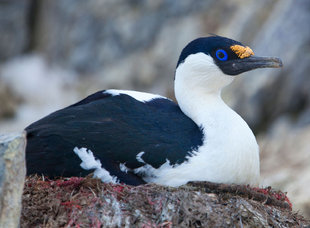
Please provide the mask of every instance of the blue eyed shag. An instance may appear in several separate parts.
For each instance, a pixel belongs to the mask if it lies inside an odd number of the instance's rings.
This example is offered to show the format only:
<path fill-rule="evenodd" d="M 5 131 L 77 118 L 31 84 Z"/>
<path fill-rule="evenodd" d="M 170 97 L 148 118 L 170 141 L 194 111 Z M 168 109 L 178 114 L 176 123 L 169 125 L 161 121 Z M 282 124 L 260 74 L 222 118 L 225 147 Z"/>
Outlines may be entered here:
<path fill-rule="evenodd" d="M 174 82 L 175 95 L 178 105 L 169 99 L 162 96 L 140 92 L 114 89 L 99 91 L 72 105 L 57 111 L 37 121 L 26 128 L 27 136 L 26 156 L 27 168 L 27 174 L 42 174 L 50 177 L 65 176 L 84 176 L 92 172 L 103 181 L 137 185 L 151 182 L 164 185 L 175 186 L 185 184 L 190 181 L 208 181 L 220 183 L 229 183 L 257 185 L 259 180 L 259 149 L 254 134 L 243 119 L 235 112 L 225 104 L 221 97 L 221 90 L 235 79 L 235 75 L 258 68 L 277 68 L 282 66 L 281 59 L 270 57 L 256 57 L 250 48 L 234 40 L 219 36 L 210 36 L 196 39 L 189 43 L 182 51 L 176 67 Z"/>

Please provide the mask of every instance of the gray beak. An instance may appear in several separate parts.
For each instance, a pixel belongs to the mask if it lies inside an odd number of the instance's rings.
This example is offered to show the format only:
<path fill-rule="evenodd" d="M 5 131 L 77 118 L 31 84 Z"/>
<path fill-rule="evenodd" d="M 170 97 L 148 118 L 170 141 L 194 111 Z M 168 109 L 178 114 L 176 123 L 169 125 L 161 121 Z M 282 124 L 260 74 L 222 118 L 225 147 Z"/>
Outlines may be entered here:
<path fill-rule="evenodd" d="M 261 57 L 251 56 L 246 58 L 227 61 L 220 64 L 220 67 L 225 74 L 232 75 L 237 75 L 241 73 L 260 68 L 279 68 L 283 66 L 281 59 L 274 57 Z"/>

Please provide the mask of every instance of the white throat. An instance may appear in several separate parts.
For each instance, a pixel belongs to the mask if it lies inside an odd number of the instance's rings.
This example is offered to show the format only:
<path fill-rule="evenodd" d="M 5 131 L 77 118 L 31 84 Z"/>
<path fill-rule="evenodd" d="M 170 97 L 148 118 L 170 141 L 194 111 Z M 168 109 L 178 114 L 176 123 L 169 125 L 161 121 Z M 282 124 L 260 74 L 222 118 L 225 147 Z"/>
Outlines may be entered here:
<path fill-rule="evenodd" d="M 215 111 L 220 107 L 227 107 L 221 98 L 221 90 L 233 81 L 234 77 L 225 75 L 222 72 L 216 65 L 211 57 L 202 53 L 188 56 L 186 61 L 178 66 L 175 77 L 175 96 L 182 111 L 194 121 L 198 125 L 202 125 L 207 115 Z"/>

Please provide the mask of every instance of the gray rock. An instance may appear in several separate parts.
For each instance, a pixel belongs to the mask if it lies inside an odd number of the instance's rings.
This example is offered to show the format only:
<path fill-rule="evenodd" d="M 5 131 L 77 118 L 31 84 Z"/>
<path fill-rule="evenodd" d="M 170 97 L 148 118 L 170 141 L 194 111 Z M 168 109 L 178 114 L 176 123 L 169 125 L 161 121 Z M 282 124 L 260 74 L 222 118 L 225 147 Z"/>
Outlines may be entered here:
<path fill-rule="evenodd" d="M 253 49 L 257 55 L 276 56 L 281 57 L 284 65 L 282 70 L 274 70 L 268 69 L 255 71 L 240 77 L 234 88 L 230 92 L 233 96 L 235 108 L 256 131 L 263 130 L 279 117 L 288 113 L 295 118 L 303 114 L 304 111 L 310 107 L 310 81 L 308 80 L 310 68 L 310 54 L 309 50 L 310 36 L 310 30 L 308 29 L 310 21 L 310 2 L 306 0 L 292 1 L 293 0 L 277 1 L 271 8 L 264 7 L 269 13 L 264 19 L 260 30 L 252 40 L 248 43 Z M 242 34 L 252 31 L 245 29 L 249 26 L 244 26 Z"/>
<path fill-rule="evenodd" d="M 27 49 L 29 42 L 29 32 L 30 28 L 28 22 L 28 18 L 33 15 L 29 14 L 30 6 L 31 1 L 9 0 L 1 0 L 0 3 L 0 60 L 2 61 L 15 56 L 22 53 Z"/>
<path fill-rule="evenodd" d="M 1 106 L 0 111 L 0 119 L 2 118 L 6 118 L 14 116 L 15 113 L 18 105 L 20 103 L 21 99 L 17 97 L 10 88 L 9 86 L 4 83 L 0 83 L 0 102 Z"/>
<path fill-rule="evenodd" d="M 194 4 L 186 0 L 174 1 L 165 1 L 133 0 L 132 1 L 120 0 L 115 1 L 109 0 L 77 1 L 45 0 L 42 4 L 37 26 L 38 30 L 36 40 L 38 41 L 37 45 L 37 49 L 42 52 L 53 62 L 71 67 L 77 71 L 86 73 L 95 72 L 104 67 L 122 59 L 132 54 L 145 50 L 150 47 L 158 36 L 161 28 L 169 21 L 181 19 L 194 12 L 202 12 L 212 1 L 197 0 Z"/>
<path fill-rule="evenodd" d="M 25 148 L 25 137 L 24 133 L 15 133 L 17 134 L 4 135 L 0 135 L 0 228 L 17 227 L 19 226 L 19 222 L 21 210 L 21 198 L 23 190 L 26 171 L 25 166 L 25 156 L 24 152 Z"/>
<path fill-rule="evenodd" d="M 310 218 L 310 199 L 309 194 L 310 172 L 310 158 L 309 153 L 310 149 L 310 145 L 309 141 L 310 137 L 310 125 L 299 126 L 299 123 L 295 124 L 293 120 L 287 116 L 278 119 L 270 128 L 267 133 L 262 136 L 264 137 L 259 137 L 259 143 L 261 150 L 261 179 L 262 177 L 261 185 L 268 186 L 270 185 L 277 189 L 281 189 L 282 191 L 287 192 L 290 199 L 294 206 L 294 210 L 300 211 L 306 218 Z"/>

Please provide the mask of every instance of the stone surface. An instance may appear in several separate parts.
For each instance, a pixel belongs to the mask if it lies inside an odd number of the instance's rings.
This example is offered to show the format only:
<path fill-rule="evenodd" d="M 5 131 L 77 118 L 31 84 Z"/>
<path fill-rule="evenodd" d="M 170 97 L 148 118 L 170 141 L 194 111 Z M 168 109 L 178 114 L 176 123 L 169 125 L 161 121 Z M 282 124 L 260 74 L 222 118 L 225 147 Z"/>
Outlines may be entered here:
<path fill-rule="evenodd" d="M 309 141 L 310 137 L 310 125 L 303 126 L 299 126 L 288 117 L 283 117 L 274 123 L 266 136 L 260 138 L 259 142 L 261 147 L 261 157 L 263 165 L 261 170 L 262 176 L 262 182 L 265 186 L 272 185 L 273 187 L 281 190 L 287 192 L 289 197 L 294 204 L 294 209 L 302 212 L 302 214 L 308 218 L 310 218 L 310 191 L 309 187 L 310 179 L 310 153 L 309 155 L 310 145 Z"/>
<path fill-rule="evenodd" d="M 10 0 L 0 0 L 0 61 L 2 61 L 15 56 L 22 53 L 27 50 L 29 39 L 29 30 L 28 17 L 30 17 L 29 11 L 30 9 L 30 1 Z"/>
<path fill-rule="evenodd" d="M 14 116 L 19 104 L 21 103 L 21 99 L 13 92 L 11 90 L 9 86 L 5 84 L 0 82 L 0 102 L 1 106 L 0 111 L 0 119 L 5 118 L 9 118 L 13 116 Z"/>
<path fill-rule="evenodd" d="M 246 120 L 250 125 L 258 131 L 263 130 L 279 117 L 288 114 L 298 119 L 306 110 L 310 108 L 310 82 L 308 79 L 310 68 L 309 61 L 310 63 L 310 30 L 306 28 L 310 22 L 310 2 L 306 0 L 295 1 L 290 0 L 276 2 L 272 8 L 272 14 L 265 18 L 263 25 L 260 30 L 252 40 L 250 44 L 257 55 L 272 55 L 280 57 L 282 59 L 284 66 L 281 70 L 276 70 L 267 69 L 254 71 L 245 75 L 240 77 L 234 88 L 230 88 L 230 94 L 233 94 L 234 105 L 237 110 Z M 248 31 L 243 30 L 240 37 Z"/>
<path fill-rule="evenodd" d="M 24 152 L 25 148 L 25 137 L 24 133 L 19 133 L 15 134 L 5 135 L 0 135 L 0 228 L 17 227 L 19 226 L 19 222 L 21 210 L 21 198 L 23 190 L 25 176 L 26 172 L 25 165 L 25 156 Z"/>
<path fill-rule="evenodd" d="M 194 5 L 190 1 L 181 0 L 176 2 L 172 1 L 158 1 L 154 2 L 149 0 L 128 1 L 124 0 L 94 0 L 90 1 L 76 0 L 63 1 L 59 0 L 44 0 L 41 5 L 41 9 L 38 20 L 37 46 L 37 50 L 44 53 L 52 61 L 61 64 L 69 65 L 76 70 L 80 72 L 93 72 L 119 61 L 135 53 L 143 51 L 152 46 L 162 27 L 169 21 L 177 20 L 184 18 L 194 12 L 202 12 L 212 1 L 197 0 Z"/>

